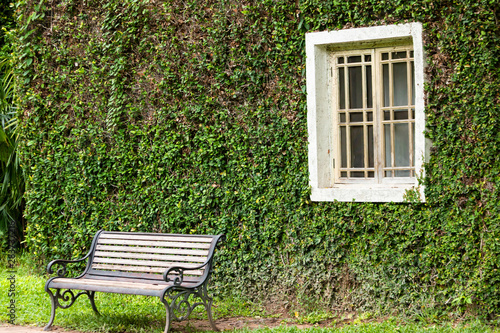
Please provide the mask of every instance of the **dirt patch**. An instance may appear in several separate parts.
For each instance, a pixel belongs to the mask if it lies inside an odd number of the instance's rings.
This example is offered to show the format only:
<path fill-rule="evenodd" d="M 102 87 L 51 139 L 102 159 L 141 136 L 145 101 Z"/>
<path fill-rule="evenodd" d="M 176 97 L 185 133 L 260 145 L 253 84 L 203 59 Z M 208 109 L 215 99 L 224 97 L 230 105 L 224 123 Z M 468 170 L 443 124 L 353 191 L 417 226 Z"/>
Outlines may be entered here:
<path fill-rule="evenodd" d="M 266 327 L 276 327 L 281 325 L 285 325 L 284 321 L 280 318 L 255 318 L 237 317 L 235 318 L 222 318 L 216 320 L 216 324 L 219 329 L 223 331 L 245 328 L 254 329 Z M 199 331 L 207 331 L 211 330 L 210 323 L 206 320 L 190 320 L 183 322 L 173 322 L 171 330 L 175 332 L 183 332 L 187 333 Z"/>
<path fill-rule="evenodd" d="M 225 318 L 217 319 L 216 322 L 217 327 L 222 331 L 229 331 L 242 328 L 255 329 L 267 327 L 268 328 L 283 326 L 297 326 L 298 328 L 319 327 L 325 327 L 332 323 L 328 321 L 313 324 L 300 324 L 279 318 L 258 318 L 236 317 L 234 318 Z M 202 331 L 211 331 L 212 329 L 208 320 L 186 320 L 188 321 L 177 322 L 173 322 L 170 331 L 175 332 L 190 333 Z M 25 333 L 42 332 L 44 327 L 11 325 L 3 323 L 5 324 L 0 324 L 0 333 Z M 80 333 L 82 332 L 71 330 L 67 330 L 53 325 L 51 332 L 56 333 Z"/>
<path fill-rule="evenodd" d="M 248 328 L 246 329 L 272 328 L 280 326 L 294 326 L 300 329 L 315 327 L 336 327 L 343 326 L 352 322 L 356 314 L 353 313 L 346 316 L 333 319 L 324 320 L 314 323 L 301 323 L 295 319 L 285 315 L 270 318 L 252 317 L 241 317 L 221 318 L 216 320 L 217 327 L 222 331 L 231 331 L 237 329 Z M 209 321 L 205 319 L 192 319 L 179 322 L 172 322 L 170 332 L 175 333 L 189 333 L 212 330 Z M 0 333 L 25 333 L 42 332 L 44 327 L 30 326 L 24 326 L 12 325 L 4 323 L 0 323 Z M 80 331 L 70 330 L 66 330 L 57 326 L 53 326 L 50 332 L 57 333 L 81 333 Z"/>
<path fill-rule="evenodd" d="M 31 326 L 23 326 L 13 325 L 2 323 L 0 323 L 0 333 L 24 333 L 43 332 L 43 327 Z M 77 331 L 71 330 L 65 330 L 59 327 L 54 326 L 50 332 L 55 333 L 82 333 Z"/>

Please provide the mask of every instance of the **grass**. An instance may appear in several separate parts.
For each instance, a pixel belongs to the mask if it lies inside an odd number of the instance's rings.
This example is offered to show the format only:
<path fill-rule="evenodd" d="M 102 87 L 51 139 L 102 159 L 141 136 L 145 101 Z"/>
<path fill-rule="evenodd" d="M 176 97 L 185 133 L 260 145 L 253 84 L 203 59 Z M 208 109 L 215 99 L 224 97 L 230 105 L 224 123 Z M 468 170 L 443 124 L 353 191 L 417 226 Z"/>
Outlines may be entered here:
<path fill-rule="evenodd" d="M 150 297 L 96 293 L 96 303 L 102 316 L 95 316 L 85 295 L 79 298 L 69 310 L 57 309 L 54 325 L 85 332 L 126 332 L 133 333 L 146 332 L 150 333 L 163 332 L 165 322 L 165 308 L 157 297 Z M 492 327 L 478 321 L 458 324 L 450 323 L 442 323 L 430 325 L 406 321 L 401 318 L 387 318 L 382 322 L 378 322 L 369 314 L 360 314 L 355 317 L 336 317 L 330 313 L 318 311 L 300 315 L 296 313 L 293 319 L 277 318 L 281 326 L 270 328 L 256 328 L 252 333 L 291 333 L 300 331 L 295 325 L 307 325 L 312 327 L 301 329 L 300 333 L 337 333 L 384 333 L 388 332 L 435 333 L 489 333 L 500 332 L 497 328 Z M 48 276 L 33 268 L 33 264 L 21 257 L 21 263 L 16 269 L 15 279 L 16 325 L 35 325 L 41 327 L 46 325 L 50 316 L 50 300 L 43 288 Z M 215 299 L 215 318 L 233 318 L 237 317 L 258 318 L 270 317 L 263 307 L 240 299 Z M 10 285 L 9 276 L 5 263 L 0 263 L 0 307 L 5 310 L 10 301 L 8 290 Z M 203 307 L 198 307 L 189 319 L 207 319 Z M 7 312 L 3 310 L 0 313 L 0 322 L 8 322 Z M 326 320 L 330 323 L 328 327 L 320 327 L 317 323 Z M 187 324 L 185 331 L 190 333 L 195 331 L 195 328 Z M 234 333 L 247 333 L 250 329 L 237 329 Z"/>
<path fill-rule="evenodd" d="M 303 333 L 387 333 L 391 332 L 414 333 L 456 333 L 454 332 L 469 333 L 493 332 L 480 323 L 456 326 L 450 325 L 446 325 L 427 327 L 421 327 L 415 324 L 399 325 L 395 323 L 387 322 L 381 323 L 368 323 L 356 325 L 350 325 L 338 328 L 319 328 L 315 327 L 303 329 L 300 329 L 296 327 L 286 327 L 282 326 L 274 328 L 264 328 L 251 331 L 253 333 L 294 333 L 298 332 Z M 251 332 L 247 329 L 234 331 L 237 332 Z"/>

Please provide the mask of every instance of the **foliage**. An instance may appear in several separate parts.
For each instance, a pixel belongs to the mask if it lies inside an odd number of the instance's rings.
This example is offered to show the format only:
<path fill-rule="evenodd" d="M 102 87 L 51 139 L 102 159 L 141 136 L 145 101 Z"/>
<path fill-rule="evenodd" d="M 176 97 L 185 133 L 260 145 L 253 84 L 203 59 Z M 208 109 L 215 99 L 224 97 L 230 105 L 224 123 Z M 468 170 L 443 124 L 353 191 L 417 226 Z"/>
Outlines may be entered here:
<path fill-rule="evenodd" d="M 321 314 L 317 312 L 307 313 L 292 319 L 270 314 L 257 304 L 241 298 L 224 298 L 214 300 L 214 315 L 216 320 L 234 318 L 239 326 L 245 321 L 241 318 L 247 318 L 249 322 L 261 322 L 262 318 L 273 318 L 283 326 L 272 328 L 260 328 L 251 332 L 275 332 L 294 333 L 299 332 L 294 325 L 315 324 L 323 320 L 322 326 L 327 319 L 329 324 L 326 328 L 313 327 L 299 330 L 303 333 L 369 332 L 374 333 L 399 332 L 417 333 L 421 332 L 444 333 L 464 332 L 475 333 L 499 332 L 497 328 L 478 321 L 454 323 L 442 321 L 431 325 L 407 321 L 403 318 L 389 317 L 380 322 L 380 318 L 372 318 L 371 314 L 361 314 L 357 316 L 353 313 L 340 316 Z M 96 316 L 85 296 L 78 299 L 70 309 L 58 309 L 55 324 L 64 328 L 87 332 L 164 332 L 165 308 L 157 298 L 131 295 L 96 293 L 96 304 L 102 316 Z M 45 326 L 50 318 L 50 300 L 43 287 L 49 275 L 37 273 L 33 268 L 33 264 L 28 256 L 20 256 L 17 261 L 21 264 L 16 269 L 15 277 L 16 301 L 16 324 L 27 325 Z M 11 285 L 11 270 L 6 270 L 6 262 L 0 262 L 0 304 L 7 304 L 10 300 L 7 292 Z M 196 307 L 189 320 L 181 322 L 178 330 L 188 332 L 197 331 L 191 320 L 208 321 L 204 307 Z M 6 311 L 0 313 L 0 322 L 8 320 Z M 233 330 L 237 333 L 245 333 L 250 330 L 245 328 L 241 330 Z"/>
<path fill-rule="evenodd" d="M 497 0 L 434 1 L 429 0 L 243 1 L 224 0 L 152 1 L 145 0 L 73 1 L 21 0 L 16 4 L 19 27 L 16 49 L 18 94 L 21 102 L 21 151 L 29 182 L 26 194 L 27 245 L 43 263 L 55 257 L 79 257 L 85 253 L 97 229 L 198 233 L 226 233 L 228 239 L 219 255 L 215 282 L 217 293 L 259 297 L 288 308 L 323 306 L 331 311 L 398 311 L 425 317 L 427 313 L 474 313 L 495 318 L 500 309 L 500 226 L 499 121 L 500 27 Z M 426 167 L 426 203 L 313 203 L 309 202 L 305 81 L 305 32 L 397 23 L 417 20 L 424 24 L 427 61 L 427 134 L 435 146 Z"/>
<path fill-rule="evenodd" d="M 128 295 L 96 293 L 96 304 L 102 316 L 96 316 L 85 297 L 79 298 L 69 310 L 58 309 L 55 324 L 67 328 L 83 331 L 96 332 L 123 332 L 126 328 L 126 332 L 163 332 L 165 327 L 165 307 L 157 297 L 149 297 Z M 43 287 L 49 276 L 46 274 L 40 274 L 32 270 L 31 263 L 22 257 L 17 258 L 21 263 L 16 269 L 15 278 L 16 324 L 34 324 L 42 327 L 46 325 L 50 317 L 51 306 L 49 297 Z M 214 317 L 217 319 L 234 316 L 245 317 L 264 315 L 263 310 L 257 305 L 241 299 L 215 299 L 214 304 Z M 10 299 L 8 291 L 13 280 L 8 280 L 12 275 L 12 269 L 6 269 L 6 263 L 0 263 L 0 304 L 9 304 Z M 197 307 L 191 315 L 191 319 L 209 320 L 203 307 Z M 0 314 L 0 323 L 10 319 L 5 311 Z"/>
<path fill-rule="evenodd" d="M 8 49 L 9 44 L 6 40 L 5 36 L 5 32 L 11 29 L 14 25 L 13 4 L 12 0 L 0 0 L 0 53 L 6 49 Z"/>
<path fill-rule="evenodd" d="M 18 138 L 16 130 L 17 126 L 16 108 L 14 102 L 14 85 L 12 63 L 12 59 L 5 55 L 0 55 L 0 165 L 0 178 L 2 182 L 0 189 L 0 251 L 5 250 L 10 246 L 19 246 L 22 240 L 24 227 L 23 224 L 24 220 L 22 214 L 23 204 L 24 182 L 24 178 L 17 151 Z M 13 238 L 19 241 L 13 244 L 8 241 L 9 232 L 15 233 Z"/>

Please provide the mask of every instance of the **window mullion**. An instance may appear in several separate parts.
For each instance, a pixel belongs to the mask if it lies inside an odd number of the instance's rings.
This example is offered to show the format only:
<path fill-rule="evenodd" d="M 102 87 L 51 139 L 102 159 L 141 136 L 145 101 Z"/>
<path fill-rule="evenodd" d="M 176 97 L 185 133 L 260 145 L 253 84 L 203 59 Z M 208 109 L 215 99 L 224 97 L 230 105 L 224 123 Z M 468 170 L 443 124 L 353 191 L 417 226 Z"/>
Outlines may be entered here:
<path fill-rule="evenodd" d="M 408 107 L 409 105 L 408 112 L 408 117 L 409 121 L 408 125 L 409 129 L 409 155 L 410 173 L 410 177 L 414 176 L 413 172 L 414 160 L 413 152 L 414 142 L 413 126 L 412 125 L 414 122 L 413 112 L 412 111 L 414 107 L 412 104 L 412 84 L 413 76 L 411 62 L 409 54 L 406 55 L 408 56 L 407 63 L 407 75 Z"/>
<path fill-rule="evenodd" d="M 394 136 L 395 138 L 394 131 L 394 84 L 393 63 L 391 60 L 389 63 L 389 105 L 391 109 L 390 112 L 390 157 L 391 165 L 388 167 L 393 168 L 395 165 L 395 155 Z M 391 177 L 395 177 L 394 171 L 392 168 L 391 173 Z M 392 56 L 388 59 L 392 60 Z"/>
<path fill-rule="evenodd" d="M 345 95 L 346 117 L 346 166 L 350 171 L 351 165 L 351 144 L 350 123 L 350 111 L 351 105 L 349 95 L 350 97 L 350 82 L 348 72 L 349 74 L 349 66 L 345 65 L 344 75 L 345 89 Z M 350 178 L 351 172 L 349 171 L 347 173 L 347 177 Z"/>
<path fill-rule="evenodd" d="M 383 152 L 382 145 L 383 141 L 382 130 L 382 113 L 381 108 L 383 96 L 383 90 L 382 66 L 380 62 L 381 58 L 381 53 L 376 51 L 375 49 L 372 49 L 372 59 L 374 59 L 372 72 L 373 74 L 372 78 L 373 86 L 372 92 L 373 96 L 373 104 L 374 110 L 373 114 L 374 118 L 374 154 L 375 162 L 374 160 L 376 182 L 381 184 L 383 177 L 383 173 L 382 169 L 383 163 Z"/>
<path fill-rule="evenodd" d="M 363 53 L 362 58 L 362 97 L 363 119 L 363 135 L 364 149 L 363 153 L 364 163 L 364 177 L 367 178 L 368 174 L 367 168 L 369 167 L 368 156 L 368 137 L 367 116 L 366 112 L 367 106 L 367 100 L 366 83 L 367 85 L 366 78 L 366 65 L 364 60 L 365 57 Z"/>

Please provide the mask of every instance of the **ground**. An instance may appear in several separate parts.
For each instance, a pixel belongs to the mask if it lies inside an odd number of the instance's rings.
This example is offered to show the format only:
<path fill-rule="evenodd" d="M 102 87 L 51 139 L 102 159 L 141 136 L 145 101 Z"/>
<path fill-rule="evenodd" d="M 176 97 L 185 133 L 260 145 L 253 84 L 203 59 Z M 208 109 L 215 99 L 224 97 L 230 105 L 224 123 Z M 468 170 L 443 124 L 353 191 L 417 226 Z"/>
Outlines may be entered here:
<path fill-rule="evenodd" d="M 261 327 L 274 327 L 282 325 L 291 325 L 296 326 L 299 328 L 305 328 L 315 326 L 327 326 L 331 323 L 328 321 L 322 322 L 314 325 L 310 324 L 299 324 L 285 321 L 281 318 L 256 318 L 237 317 L 233 318 L 224 318 L 216 320 L 216 324 L 220 330 L 224 331 L 242 328 L 247 327 L 245 328 L 255 329 Z M 207 331 L 211 330 L 208 320 L 187 320 L 189 321 L 177 322 L 173 322 L 171 330 L 172 333 L 178 332 L 187 333 L 202 331 Z M 39 332 L 43 331 L 43 327 L 27 326 L 19 326 L 2 323 L 0 326 L 0 333 L 26 333 Z M 79 331 L 69 330 L 65 330 L 54 325 L 51 332 L 58 333 L 80 333 Z"/>

